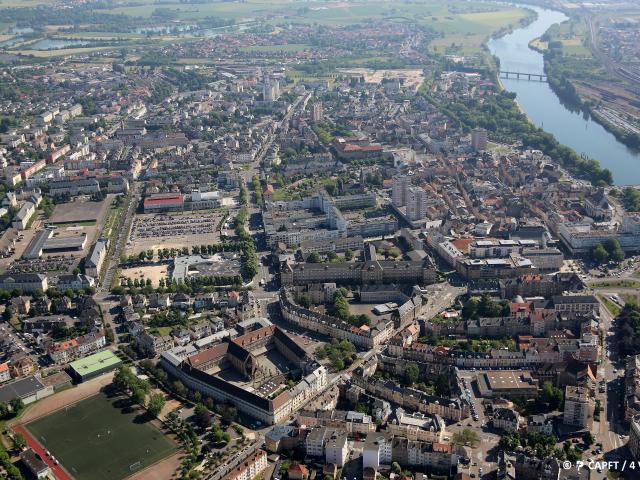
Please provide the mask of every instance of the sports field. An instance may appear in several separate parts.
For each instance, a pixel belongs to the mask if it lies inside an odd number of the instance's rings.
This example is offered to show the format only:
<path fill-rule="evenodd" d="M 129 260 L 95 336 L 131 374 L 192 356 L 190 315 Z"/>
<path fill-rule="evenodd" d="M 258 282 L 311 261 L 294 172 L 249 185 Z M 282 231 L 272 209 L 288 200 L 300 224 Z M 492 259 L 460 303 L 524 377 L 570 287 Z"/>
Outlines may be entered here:
<path fill-rule="evenodd" d="M 142 412 L 136 408 L 132 413 L 126 408 L 129 404 L 128 399 L 110 398 L 101 393 L 26 425 L 27 429 L 42 446 L 47 449 L 76 480 L 120 480 L 166 457 L 177 449 L 177 445 L 147 420 L 140 417 Z"/>

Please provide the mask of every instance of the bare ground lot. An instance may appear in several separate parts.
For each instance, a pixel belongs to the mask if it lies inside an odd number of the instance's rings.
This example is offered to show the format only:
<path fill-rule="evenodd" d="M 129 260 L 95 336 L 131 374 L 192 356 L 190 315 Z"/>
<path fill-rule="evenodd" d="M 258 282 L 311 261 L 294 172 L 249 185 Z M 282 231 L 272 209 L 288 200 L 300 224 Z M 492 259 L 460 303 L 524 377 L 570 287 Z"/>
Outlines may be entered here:
<path fill-rule="evenodd" d="M 166 279 L 168 275 L 168 265 L 155 265 L 151 266 L 137 267 L 124 269 L 119 272 L 121 278 L 127 279 L 129 278 L 133 280 L 137 279 L 142 280 L 151 279 L 153 286 L 158 288 L 160 279 Z"/>
<path fill-rule="evenodd" d="M 103 217 L 111 202 L 110 197 L 100 202 L 95 202 L 79 200 L 56 205 L 54 212 L 49 221 L 51 224 L 68 224 L 95 221 Z"/>

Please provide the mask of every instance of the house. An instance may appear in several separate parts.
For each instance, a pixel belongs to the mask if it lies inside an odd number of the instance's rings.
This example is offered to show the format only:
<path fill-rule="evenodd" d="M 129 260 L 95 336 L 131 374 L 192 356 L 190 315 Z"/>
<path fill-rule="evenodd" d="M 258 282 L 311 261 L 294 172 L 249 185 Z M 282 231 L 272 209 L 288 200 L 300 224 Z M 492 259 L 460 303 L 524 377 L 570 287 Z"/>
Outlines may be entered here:
<path fill-rule="evenodd" d="M 108 246 L 108 240 L 100 238 L 91 249 L 84 261 L 84 270 L 85 274 L 95 278 L 99 278 L 100 271 L 107 254 Z"/>
<path fill-rule="evenodd" d="M 544 414 L 538 414 L 529 416 L 527 422 L 527 433 L 534 432 L 546 435 L 553 435 L 553 418 L 548 415 Z"/>
<path fill-rule="evenodd" d="M 96 284 L 95 278 L 87 275 L 79 274 L 72 274 L 70 275 L 62 275 L 58 277 L 58 282 L 56 286 L 59 290 L 77 290 L 90 288 L 94 288 Z"/>
<path fill-rule="evenodd" d="M 309 480 L 310 473 L 308 469 L 305 465 L 301 464 L 295 464 L 290 466 L 287 472 L 289 480 Z"/>
<path fill-rule="evenodd" d="M 169 308 L 172 304 L 171 296 L 169 294 L 153 293 L 149 297 L 149 306 L 153 308 Z M 131 302 L 131 297 L 129 296 L 129 302 Z"/>
<path fill-rule="evenodd" d="M 251 480 L 255 478 L 263 472 L 268 467 L 267 456 L 266 452 L 262 450 L 256 450 L 243 459 L 228 473 L 221 480 Z"/>
<path fill-rule="evenodd" d="M 97 352 L 106 346 L 106 339 L 103 330 L 95 330 L 86 334 L 67 341 L 59 342 L 50 342 L 45 348 L 46 352 L 54 362 L 59 364 L 68 362 L 86 356 L 91 353 Z"/>
<path fill-rule="evenodd" d="M 517 411 L 507 408 L 500 407 L 494 409 L 493 414 L 493 427 L 496 429 L 518 431 L 520 419 L 520 416 Z"/>
<path fill-rule="evenodd" d="M 10 300 L 11 308 L 17 313 L 20 314 L 28 314 L 31 309 L 31 297 L 22 296 L 18 297 L 15 297 Z"/>
<path fill-rule="evenodd" d="M 37 368 L 37 364 L 31 357 L 21 354 L 21 356 L 15 359 L 11 359 L 11 369 L 13 377 L 19 378 L 23 377 L 27 377 L 35 372 Z"/>
<path fill-rule="evenodd" d="M 46 292 L 48 288 L 48 280 L 45 275 L 36 273 L 14 273 L 0 275 L 0 289 L 8 291 L 18 290 L 27 293 L 32 293 L 39 290 L 39 291 Z"/>
<path fill-rule="evenodd" d="M 30 448 L 29 448 L 20 454 L 20 458 L 22 462 L 33 476 L 38 479 L 44 478 L 48 478 L 51 472 L 50 468 L 40 455 Z"/>
<path fill-rule="evenodd" d="M 8 362 L 3 362 L 5 363 L 0 364 L 0 383 L 2 383 L 10 380 L 11 378 L 11 374 Z"/>
<path fill-rule="evenodd" d="M 36 208 L 35 204 L 27 200 L 22 206 L 18 212 L 15 215 L 12 221 L 12 227 L 18 230 L 26 230 L 32 217 L 35 214 Z"/>
<path fill-rule="evenodd" d="M 173 337 L 169 335 L 159 336 L 152 335 L 145 331 L 143 331 L 136 337 L 141 347 L 154 356 L 166 351 L 174 347 L 174 342 Z"/>

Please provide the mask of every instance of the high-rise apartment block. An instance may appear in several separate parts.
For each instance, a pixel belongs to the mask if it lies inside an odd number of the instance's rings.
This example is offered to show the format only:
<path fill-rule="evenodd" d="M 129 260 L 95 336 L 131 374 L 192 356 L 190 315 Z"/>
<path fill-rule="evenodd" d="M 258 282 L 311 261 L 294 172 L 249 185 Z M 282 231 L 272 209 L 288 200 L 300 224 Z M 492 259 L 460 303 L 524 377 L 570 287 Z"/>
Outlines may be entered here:
<path fill-rule="evenodd" d="M 487 139 L 488 141 L 487 131 L 484 129 L 474 129 L 472 132 L 472 136 L 471 143 L 473 150 L 478 151 L 485 150 L 487 146 Z"/>
<path fill-rule="evenodd" d="M 407 191 L 410 184 L 410 177 L 403 175 L 397 175 L 393 177 L 392 184 L 392 202 L 394 206 L 399 207 L 407 205 Z"/>

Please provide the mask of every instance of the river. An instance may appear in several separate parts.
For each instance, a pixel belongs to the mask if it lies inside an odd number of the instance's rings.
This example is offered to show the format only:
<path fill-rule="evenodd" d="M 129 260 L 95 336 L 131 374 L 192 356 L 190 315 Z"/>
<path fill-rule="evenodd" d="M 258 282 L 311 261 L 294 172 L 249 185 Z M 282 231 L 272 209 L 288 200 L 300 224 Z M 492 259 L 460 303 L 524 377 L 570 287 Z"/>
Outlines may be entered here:
<path fill-rule="evenodd" d="M 612 170 L 615 185 L 640 184 L 640 154 L 628 148 L 595 121 L 580 112 L 574 112 L 565 107 L 547 83 L 534 81 L 511 79 L 503 79 L 502 83 L 506 89 L 517 94 L 516 100 L 529 117 L 533 123 L 552 134 L 562 143 L 573 148 L 579 153 L 598 160 L 602 166 Z M 506 71 L 533 73 L 544 73 L 543 55 L 529 48 L 530 41 L 541 36 L 552 24 L 564 22 L 568 18 L 561 12 L 535 7 L 526 7 L 538 12 L 538 18 L 526 27 L 518 29 L 500 38 L 490 40 L 488 46 L 492 54 L 499 58 L 501 70 Z"/>

